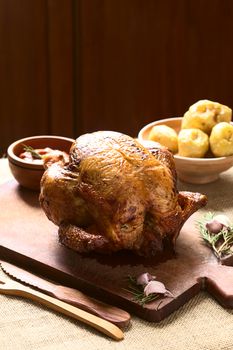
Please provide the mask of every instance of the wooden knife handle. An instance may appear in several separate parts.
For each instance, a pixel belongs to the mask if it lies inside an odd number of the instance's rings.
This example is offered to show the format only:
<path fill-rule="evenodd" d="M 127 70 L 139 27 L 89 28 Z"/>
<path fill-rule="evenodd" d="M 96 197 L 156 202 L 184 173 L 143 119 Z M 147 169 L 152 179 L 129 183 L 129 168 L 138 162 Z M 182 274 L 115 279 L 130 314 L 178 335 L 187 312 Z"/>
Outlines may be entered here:
<path fill-rule="evenodd" d="M 50 289 L 50 294 L 59 299 L 63 301 L 73 305 L 79 307 L 84 310 L 102 318 L 108 321 L 113 323 L 122 328 L 126 327 L 130 321 L 130 314 L 122 309 L 112 306 L 100 301 L 86 295 L 80 291 L 73 288 L 58 285 L 53 287 L 53 293 Z"/>
<path fill-rule="evenodd" d="M 12 281 L 8 281 L 4 284 L 0 284 L 0 293 L 4 294 L 21 296 L 39 302 L 44 305 L 50 308 L 63 314 L 85 323 L 103 333 L 109 336 L 115 340 L 122 340 L 124 337 L 122 330 L 115 325 L 105 320 L 87 312 L 50 296 L 22 285 L 19 283 Z"/>
<path fill-rule="evenodd" d="M 19 267 L 4 261 L 0 261 L 2 270 L 10 276 L 19 281 L 35 288 L 38 290 L 63 301 L 73 305 L 113 323 L 121 328 L 125 328 L 129 323 L 131 317 L 129 313 L 117 307 L 112 306 L 105 303 L 97 300 L 76 289 L 54 283 L 43 278 Z"/>

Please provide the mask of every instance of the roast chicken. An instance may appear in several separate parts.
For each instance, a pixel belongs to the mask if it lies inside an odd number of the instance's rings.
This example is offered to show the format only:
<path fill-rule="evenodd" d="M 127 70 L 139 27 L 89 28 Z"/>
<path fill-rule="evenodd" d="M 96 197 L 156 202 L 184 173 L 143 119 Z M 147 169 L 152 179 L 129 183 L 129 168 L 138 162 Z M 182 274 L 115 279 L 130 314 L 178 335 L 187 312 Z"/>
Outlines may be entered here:
<path fill-rule="evenodd" d="M 99 131 L 79 136 L 71 147 L 68 162 L 56 162 L 50 165 L 43 175 L 41 182 L 40 203 L 48 218 L 59 227 L 58 233 L 60 242 L 66 246 L 80 253 L 87 253 L 92 251 L 100 253 L 110 253 L 122 250 L 129 250 L 146 257 L 151 257 L 164 250 L 167 244 L 175 245 L 176 240 L 183 224 L 191 214 L 206 204 L 207 200 L 205 195 L 189 192 L 178 192 L 176 173 L 173 156 L 166 148 L 149 141 L 142 144 L 131 137 L 118 132 L 106 131 Z"/>

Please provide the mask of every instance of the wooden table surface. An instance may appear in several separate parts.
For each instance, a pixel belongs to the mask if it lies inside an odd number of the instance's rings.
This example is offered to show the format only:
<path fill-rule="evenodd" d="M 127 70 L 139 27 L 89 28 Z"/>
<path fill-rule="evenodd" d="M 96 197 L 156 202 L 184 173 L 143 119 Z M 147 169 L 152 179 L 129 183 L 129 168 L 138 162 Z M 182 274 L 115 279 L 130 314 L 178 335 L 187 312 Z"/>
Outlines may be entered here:
<path fill-rule="evenodd" d="M 69 348 L 80 349 L 140 349 L 181 350 L 185 349 L 194 350 L 218 350 L 233 350 L 233 311 L 222 308 L 213 298 L 202 292 L 160 323 L 150 323 L 132 315 L 131 325 L 125 331 L 125 340 L 117 342 L 78 322 L 54 312 L 40 305 L 18 297 L 0 295 L 0 325 L 1 343 L 0 348 L 6 350 L 38 349 L 45 350 L 51 349 L 61 350 Z M 208 206 L 199 213 L 201 214 L 205 211 L 224 211 L 233 221 L 233 189 L 233 168 L 221 175 L 219 180 L 214 183 L 202 186 L 178 183 L 179 189 L 184 190 L 198 191 L 207 194 L 209 201 Z M 12 179 L 6 159 L 0 159 L 0 184 Z M 0 278 L 5 275 L 0 270 Z M 0 206 L 8 204 L 0 202 Z"/>

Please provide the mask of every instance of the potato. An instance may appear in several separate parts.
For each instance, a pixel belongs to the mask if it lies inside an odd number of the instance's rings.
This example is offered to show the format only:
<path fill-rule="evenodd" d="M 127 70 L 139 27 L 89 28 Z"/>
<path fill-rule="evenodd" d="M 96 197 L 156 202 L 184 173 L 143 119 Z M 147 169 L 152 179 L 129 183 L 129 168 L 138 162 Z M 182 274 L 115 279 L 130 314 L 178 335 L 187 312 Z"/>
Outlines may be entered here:
<path fill-rule="evenodd" d="M 201 100 L 190 106 L 189 110 L 185 113 L 182 120 L 182 124 L 181 128 L 184 129 L 197 128 L 201 130 L 209 135 L 212 129 L 217 123 L 222 122 L 231 122 L 232 110 L 228 107 L 219 103 L 208 100 Z"/>
<path fill-rule="evenodd" d="M 210 143 L 210 147 L 213 154 L 217 157 L 221 157 L 233 155 L 233 126 L 229 123 L 225 122 L 221 122 L 214 126 L 211 133 L 209 141 Z"/>
<path fill-rule="evenodd" d="M 178 137 L 178 155 L 186 157 L 199 158 L 200 158 L 204 157 L 209 148 L 209 136 L 199 129 L 191 128 L 193 129 L 184 129 L 179 132 Z"/>
<path fill-rule="evenodd" d="M 178 138 L 177 134 L 175 130 L 165 125 L 155 125 L 151 130 L 148 137 L 150 141 L 151 140 L 157 142 L 164 146 L 165 146 L 173 153 L 177 153 L 178 149 L 178 142 L 177 138 Z"/>

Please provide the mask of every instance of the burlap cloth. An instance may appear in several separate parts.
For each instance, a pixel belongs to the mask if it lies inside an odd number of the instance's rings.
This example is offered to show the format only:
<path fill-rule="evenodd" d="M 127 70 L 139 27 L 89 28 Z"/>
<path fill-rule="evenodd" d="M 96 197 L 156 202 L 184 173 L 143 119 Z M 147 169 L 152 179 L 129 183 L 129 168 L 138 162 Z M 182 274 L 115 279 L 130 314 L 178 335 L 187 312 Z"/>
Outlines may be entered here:
<path fill-rule="evenodd" d="M 180 309 L 158 324 L 150 323 L 133 316 L 131 325 L 125 332 L 125 340 L 117 342 L 80 323 L 32 302 L 16 297 L 0 295 L 0 350 L 37 349 L 46 350 L 53 349 L 58 350 L 69 349 L 93 349 L 97 350 L 114 349 L 138 349 L 181 350 L 185 349 L 194 350 L 233 350 L 233 311 L 224 309 L 208 295 L 202 292 L 187 303 Z M 233 192 L 233 168 L 224 173 L 218 181 L 208 185 L 191 185 L 179 183 L 179 190 L 199 191 L 208 195 L 209 203 L 205 211 L 224 211 L 233 220 L 232 210 L 233 206 L 232 196 Z M 0 160 L 0 182 L 4 181 L 10 176 L 6 160 Z M 0 278 L 4 273 L 0 271 Z"/>

